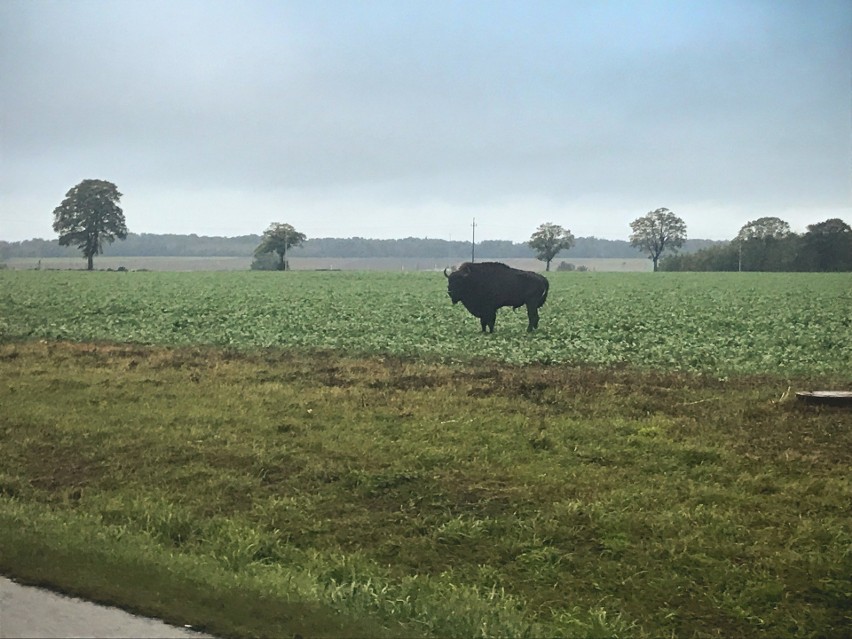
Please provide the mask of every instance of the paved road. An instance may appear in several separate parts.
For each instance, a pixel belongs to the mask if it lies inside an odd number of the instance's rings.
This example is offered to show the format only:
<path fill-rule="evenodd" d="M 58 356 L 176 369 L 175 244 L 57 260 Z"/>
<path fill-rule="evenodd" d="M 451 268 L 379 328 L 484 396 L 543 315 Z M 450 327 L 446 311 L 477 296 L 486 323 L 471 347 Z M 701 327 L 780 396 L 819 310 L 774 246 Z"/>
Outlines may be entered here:
<path fill-rule="evenodd" d="M 145 639 L 166 638 L 170 639 L 187 638 L 201 639 L 209 636 L 186 629 L 167 625 L 161 621 L 137 616 L 116 608 L 108 607 L 61 595 L 39 588 L 23 586 L 0 576 L 0 639 L 25 638 L 61 638 L 74 637 L 105 638 L 141 638 Z"/>

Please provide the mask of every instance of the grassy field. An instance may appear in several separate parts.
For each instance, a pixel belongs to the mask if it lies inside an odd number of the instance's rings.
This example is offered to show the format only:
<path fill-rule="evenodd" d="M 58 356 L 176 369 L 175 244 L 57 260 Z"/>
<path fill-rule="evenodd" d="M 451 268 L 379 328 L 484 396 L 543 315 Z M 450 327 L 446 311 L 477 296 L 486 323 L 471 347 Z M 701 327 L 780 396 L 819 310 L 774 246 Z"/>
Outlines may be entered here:
<path fill-rule="evenodd" d="M 296 272 L 154 273 L 0 271 L 0 338 L 33 338 L 126 342 L 156 345 L 210 345 L 241 348 L 331 348 L 359 354 L 380 353 L 451 360 L 482 358 L 516 364 L 533 363 L 638 367 L 725 375 L 733 373 L 768 374 L 782 377 L 820 374 L 848 379 L 852 350 L 852 274 L 804 274 L 552 273 L 549 299 L 542 310 L 541 331 L 527 335 L 525 311 L 499 311 L 494 335 L 479 340 L 479 322 L 460 305 L 452 306 L 446 294 L 446 281 L 441 273 Z"/>
<path fill-rule="evenodd" d="M 480 335 L 477 321 L 449 303 L 441 274 L 257 273 L 216 274 L 0 272 L 0 446 L 0 572 L 230 636 L 649 637 L 844 637 L 850 629 L 852 431 L 849 411 L 800 405 L 790 391 L 828 386 L 851 390 L 850 276 L 789 275 L 553 274 L 540 332 L 528 337 L 523 313 L 500 312 L 495 335 Z"/>

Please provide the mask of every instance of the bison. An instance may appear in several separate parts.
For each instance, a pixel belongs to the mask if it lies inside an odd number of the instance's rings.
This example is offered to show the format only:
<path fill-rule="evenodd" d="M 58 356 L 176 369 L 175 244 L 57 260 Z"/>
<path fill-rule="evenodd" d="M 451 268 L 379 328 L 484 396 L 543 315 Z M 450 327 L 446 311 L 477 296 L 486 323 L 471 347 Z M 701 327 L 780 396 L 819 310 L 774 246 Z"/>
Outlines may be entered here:
<path fill-rule="evenodd" d="M 546 301 L 550 282 L 542 275 L 529 271 L 519 270 L 498 262 L 466 263 L 449 273 L 445 268 L 444 273 L 448 280 L 448 294 L 454 304 L 461 302 L 470 313 L 480 319 L 482 333 L 488 329 L 493 334 L 497 308 L 510 306 L 516 309 L 526 304 L 528 316 L 528 332 L 538 328 L 539 318 L 538 310 Z"/>

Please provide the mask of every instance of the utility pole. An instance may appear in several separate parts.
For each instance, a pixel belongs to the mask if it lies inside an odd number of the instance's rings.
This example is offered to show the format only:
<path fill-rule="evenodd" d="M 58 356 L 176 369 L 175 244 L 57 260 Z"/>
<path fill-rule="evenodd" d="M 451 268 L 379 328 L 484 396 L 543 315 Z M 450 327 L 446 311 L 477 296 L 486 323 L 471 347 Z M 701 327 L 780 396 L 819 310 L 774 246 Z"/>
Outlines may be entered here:
<path fill-rule="evenodd" d="M 472 239 L 471 258 L 471 262 L 475 262 L 475 231 L 476 225 L 475 218 L 474 216 L 472 224 Z"/>

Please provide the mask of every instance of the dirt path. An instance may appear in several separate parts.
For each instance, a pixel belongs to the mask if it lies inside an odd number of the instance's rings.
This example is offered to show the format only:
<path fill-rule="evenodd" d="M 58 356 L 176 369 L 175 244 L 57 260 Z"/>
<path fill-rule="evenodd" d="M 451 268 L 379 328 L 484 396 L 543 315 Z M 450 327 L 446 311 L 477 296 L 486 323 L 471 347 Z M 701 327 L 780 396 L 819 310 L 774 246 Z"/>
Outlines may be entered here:
<path fill-rule="evenodd" d="M 116 608 L 108 607 L 61 595 L 39 588 L 24 586 L 0 576 L 0 639 L 85 637 L 98 638 L 191 638 L 200 639 L 209 636 L 186 629 L 167 625 L 161 621 L 137 616 Z"/>

